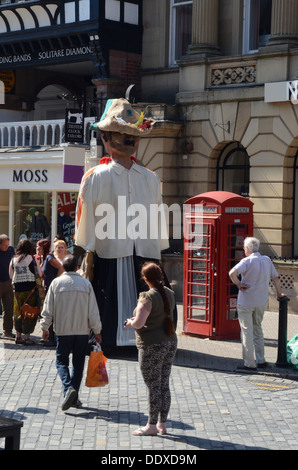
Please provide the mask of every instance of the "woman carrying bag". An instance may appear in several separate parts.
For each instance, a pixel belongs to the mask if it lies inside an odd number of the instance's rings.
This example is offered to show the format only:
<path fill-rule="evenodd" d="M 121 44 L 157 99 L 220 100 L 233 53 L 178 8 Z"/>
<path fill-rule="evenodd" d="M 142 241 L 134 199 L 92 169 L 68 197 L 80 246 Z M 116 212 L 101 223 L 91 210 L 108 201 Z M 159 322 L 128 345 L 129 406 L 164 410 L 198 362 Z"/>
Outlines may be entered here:
<path fill-rule="evenodd" d="M 34 253 L 34 245 L 27 239 L 22 239 L 19 243 L 16 249 L 16 254 L 12 259 L 10 265 L 10 275 L 14 290 L 14 315 L 16 335 L 15 344 L 32 345 L 36 343 L 29 338 L 33 332 L 35 328 L 39 312 L 42 306 L 42 300 L 39 295 L 39 291 L 37 283 L 42 276 L 41 268 L 36 263 L 33 257 Z M 21 337 L 23 333 L 24 338 Z"/>
<path fill-rule="evenodd" d="M 149 287 L 149 291 L 140 293 L 138 303 L 134 312 L 134 316 L 126 321 L 125 327 L 135 328 L 136 340 L 139 356 L 139 361 L 141 372 L 149 393 L 149 415 L 147 425 L 134 431 L 132 435 L 143 436 L 161 434 L 166 434 L 166 422 L 171 402 L 169 382 L 172 365 L 177 348 L 177 339 L 173 317 L 175 302 L 174 292 L 164 285 L 163 274 L 160 266 L 153 262 L 146 262 L 142 268 L 142 277 Z"/>

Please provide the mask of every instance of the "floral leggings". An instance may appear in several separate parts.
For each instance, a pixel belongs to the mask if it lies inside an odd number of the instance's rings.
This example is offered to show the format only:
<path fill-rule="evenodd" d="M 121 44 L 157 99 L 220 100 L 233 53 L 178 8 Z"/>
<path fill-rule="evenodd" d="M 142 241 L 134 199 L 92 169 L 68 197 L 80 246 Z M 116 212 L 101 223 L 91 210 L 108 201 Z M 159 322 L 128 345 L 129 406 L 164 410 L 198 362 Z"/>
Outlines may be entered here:
<path fill-rule="evenodd" d="M 172 365 L 177 348 L 177 340 L 173 342 L 167 342 L 151 345 L 139 350 L 139 361 L 141 372 L 149 393 L 149 416 L 148 423 L 155 425 L 158 421 L 162 422 L 166 422 L 171 402 L 171 397 L 169 381 Z"/>

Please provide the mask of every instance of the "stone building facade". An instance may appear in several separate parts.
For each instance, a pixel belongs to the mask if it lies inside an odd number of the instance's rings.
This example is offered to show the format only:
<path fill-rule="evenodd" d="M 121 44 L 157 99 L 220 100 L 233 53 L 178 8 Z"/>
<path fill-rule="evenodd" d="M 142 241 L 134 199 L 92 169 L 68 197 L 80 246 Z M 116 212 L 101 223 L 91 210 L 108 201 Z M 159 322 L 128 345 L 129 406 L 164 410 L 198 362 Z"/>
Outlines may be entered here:
<path fill-rule="evenodd" d="M 268 83 L 283 82 L 285 87 L 290 86 L 298 77 L 298 0 L 274 0 L 266 3 L 266 15 L 270 14 L 270 32 L 264 44 L 258 45 L 256 50 L 245 51 L 245 29 L 252 28 L 251 22 L 258 18 L 262 2 L 226 0 L 197 0 L 181 2 L 192 7 L 192 27 L 191 42 L 182 56 L 178 57 L 175 64 L 169 64 L 169 46 L 172 39 L 170 19 L 176 2 L 153 1 L 143 3 L 144 32 L 143 49 L 143 100 L 150 102 L 157 101 L 174 105 L 177 115 L 177 127 L 163 154 L 162 171 L 165 198 L 182 203 L 188 198 L 206 191 L 226 190 L 249 196 L 254 203 L 255 235 L 259 237 L 267 254 L 279 257 L 296 257 L 298 253 L 298 242 L 295 238 L 297 219 L 295 211 L 297 193 L 295 189 L 298 142 L 298 108 L 289 91 L 284 101 L 265 101 L 265 90 Z M 250 10 L 251 18 L 245 17 Z"/>
<path fill-rule="evenodd" d="M 298 0 L 217 0 L 168 1 L 151 0 L 143 3 L 143 22 L 144 26 L 142 63 L 143 69 L 142 88 L 144 101 L 163 103 L 163 110 L 171 105 L 176 114 L 176 128 L 173 123 L 168 136 L 163 136 L 163 146 L 156 151 L 151 163 L 161 174 L 164 198 L 168 203 L 177 202 L 182 205 L 189 197 L 209 191 L 220 190 L 230 191 L 250 198 L 254 205 L 254 233 L 262 242 L 262 252 L 279 260 L 284 290 L 294 298 L 298 287 L 295 260 L 298 256 L 298 189 L 297 185 L 298 125 L 297 83 L 298 75 Z M 297 305 L 292 303 L 292 311 Z"/>

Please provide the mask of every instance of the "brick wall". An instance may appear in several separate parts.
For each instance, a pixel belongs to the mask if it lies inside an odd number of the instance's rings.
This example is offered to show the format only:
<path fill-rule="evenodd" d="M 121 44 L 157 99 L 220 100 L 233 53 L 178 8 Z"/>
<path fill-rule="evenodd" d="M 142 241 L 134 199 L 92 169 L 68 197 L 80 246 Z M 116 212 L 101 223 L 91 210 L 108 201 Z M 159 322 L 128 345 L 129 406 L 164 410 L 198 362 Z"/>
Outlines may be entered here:
<path fill-rule="evenodd" d="M 111 50 L 110 53 L 110 67 L 109 67 L 111 79 L 121 80 L 125 91 L 129 85 L 134 84 L 136 85 L 137 99 L 141 99 L 141 56 L 140 54 Z"/>

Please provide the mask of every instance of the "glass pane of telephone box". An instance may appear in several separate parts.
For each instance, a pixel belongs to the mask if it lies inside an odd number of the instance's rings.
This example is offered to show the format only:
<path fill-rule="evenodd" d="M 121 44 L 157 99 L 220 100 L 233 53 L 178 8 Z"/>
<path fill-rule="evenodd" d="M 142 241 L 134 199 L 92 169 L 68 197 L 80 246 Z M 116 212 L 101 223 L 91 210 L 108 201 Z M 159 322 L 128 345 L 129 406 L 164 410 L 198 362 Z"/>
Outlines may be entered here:
<path fill-rule="evenodd" d="M 190 306 L 189 310 L 189 316 L 192 320 L 209 321 L 209 301 L 208 297 L 209 293 L 210 275 L 207 271 L 208 267 L 208 259 L 210 248 L 210 244 L 211 228 L 209 224 L 193 223 L 192 226 L 192 233 L 193 235 L 189 263 L 189 285 L 188 289 L 189 293 L 189 302 Z"/>
<path fill-rule="evenodd" d="M 243 243 L 246 236 L 248 232 L 248 226 L 245 224 L 235 224 L 228 227 L 228 248 L 227 259 L 227 320 L 237 320 L 237 308 L 236 308 L 238 292 L 238 288 L 231 281 L 228 275 L 229 271 L 244 257 Z"/>

